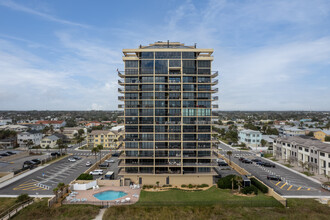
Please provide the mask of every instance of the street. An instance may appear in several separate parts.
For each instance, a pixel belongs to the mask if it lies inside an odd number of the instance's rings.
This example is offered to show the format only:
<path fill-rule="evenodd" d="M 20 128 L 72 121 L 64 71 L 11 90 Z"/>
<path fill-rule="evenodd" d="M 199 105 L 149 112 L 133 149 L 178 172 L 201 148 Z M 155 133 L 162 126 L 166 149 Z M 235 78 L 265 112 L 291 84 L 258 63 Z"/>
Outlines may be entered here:
<path fill-rule="evenodd" d="M 247 151 L 243 151 L 235 150 L 221 143 L 220 142 L 218 153 L 219 153 L 228 158 L 227 151 L 232 151 L 231 160 L 244 169 L 249 172 L 256 177 L 272 188 L 278 193 L 283 196 L 330 196 L 330 192 L 323 189 L 320 184 L 313 181 L 308 178 L 298 174 L 290 170 L 277 165 L 273 162 L 269 162 L 276 165 L 275 168 L 261 166 L 254 163 L 250 164 L 242 163 L 238 157 L 242 157 L 250 159 L 256 158 L 260 159 L 264 162 L 268 162 L 264 159 L 256 156 L 254 154 Z M 275 175 L 281 177 L 281 181 L 270 180 L 266 179 L 268 174 Z"/>

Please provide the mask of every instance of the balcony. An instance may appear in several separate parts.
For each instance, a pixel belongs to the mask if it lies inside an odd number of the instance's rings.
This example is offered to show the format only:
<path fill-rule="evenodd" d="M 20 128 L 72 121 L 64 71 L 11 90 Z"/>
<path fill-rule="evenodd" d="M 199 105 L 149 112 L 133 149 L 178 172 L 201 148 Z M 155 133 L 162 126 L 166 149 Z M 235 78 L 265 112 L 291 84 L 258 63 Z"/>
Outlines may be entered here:
<path fill-rule="evenodd" d="M 124 107 L 124 105 L 123 104 L 119 104 L 118 107 L 119 109 L 123 109 Z"/>
<path fill-rule="evenodd" d="M 126 85 L 125 84 L 123 81 L 119 80 L 118 79 L 118 84 L 122 86 Z"/>
<path fill-rule="evenodd" d="M 219 100 L 218 96 L 213 96 L 211 100 L 212 101 L 218 101 Z"/>
<path fill-rule="evenodd" d="M 218 109 L 220 107 L 217 105 L 212 105 L 213 110 L 214 109 Z"/>
<path fill-rule="evenodd" d="M 118 100 L 120 101 L 124 101 L 125 100 L 124 96 L 118 96 Z"/>
<path fill-rule="evenodd" d="M 118 76 L 121 78 L 125 78 L 124 71 L 119 71 L 118 69 L 117 73 L 118 71 Z"/>
<path fill-rule="evenodd" d="M 212 81 L 211 85 L 213 86 L 218 84 L 218 80 L 214 80 L 216 81 Z"/>
<path fill-rule="evenodd" d="M 124 89 L 118 88 L 118 92 L 122 94 L 126 93 L 125 92 Z"/>
<path fill-rule="evenodd" d="M 213 71 L 215 72 L 212 71 L 211 77 L 214 78 L 218 76 L 218 71 Z"/>
<path fill-rule="evenodd" d="M 216 89 L 211 89 L 212 94 L 213 93 L 217 93 L 218 92 L 218 88 L 214 88 Z"/>

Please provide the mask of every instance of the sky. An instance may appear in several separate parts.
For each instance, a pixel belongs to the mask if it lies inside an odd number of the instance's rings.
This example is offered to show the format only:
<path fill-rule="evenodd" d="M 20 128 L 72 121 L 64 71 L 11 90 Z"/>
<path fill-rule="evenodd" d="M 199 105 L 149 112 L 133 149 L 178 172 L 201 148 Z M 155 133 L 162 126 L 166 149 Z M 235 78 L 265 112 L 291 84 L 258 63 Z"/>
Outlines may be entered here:
<path fill-rule="evenodd" d="M 116 110 L 118 105 L 118 76 L 116 70 L 123 70 L 122 49 L 137 48 L 140 44 L 145 45 L 159 41 L 168 41 L 180 42 L 190 45 L 197 43 L 197 48 L 214 48 L 212 70 L 218 70 L 219 110 L 289 110 L 326 111 L 330 110 L 330 0 L 207 0 L 203 1 L 197 0 L 123 0 L 119 1 L 101 0 L 96 1 L 82 0 L 0 0 L 0 110 Z"/>

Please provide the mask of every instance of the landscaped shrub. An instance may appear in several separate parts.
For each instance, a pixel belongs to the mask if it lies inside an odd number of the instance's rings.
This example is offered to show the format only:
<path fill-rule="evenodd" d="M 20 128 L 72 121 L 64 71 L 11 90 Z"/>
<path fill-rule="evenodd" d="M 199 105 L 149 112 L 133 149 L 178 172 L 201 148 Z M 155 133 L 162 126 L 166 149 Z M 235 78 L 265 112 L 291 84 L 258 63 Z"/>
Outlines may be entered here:
<path fill-rule="evenodd" d="M 29 200 L 27 199 L 31 199 L 30 198 L 28 194 L 22 194 L 18 196 L 15 202 L 18 203 L 19 203 Z"/>
<path fill-rule="evenodd" d="M 262 183 L 256 179 L 254 178 L 249 179 L 251 180 L 252 185 L 256 186 L 260 191 L 264 193 L 268 193 L 268 187 L 267 187 Z"/>
<path fill-rule="evenodd" d="M 236 175 L 229 175 L 227 176 L 219 179 L 219 180 L 217 184 L 219 188 L 224 189 L 232 189 L 232 178 L 233 180 L 234 178 L 233 182 L 234 180 L 234 186 L 233 188 L 236 189 L 238 188 L 237 183 L 237 181 L 235 180 Z"/>
<path fill-rule="evenodd" d="M 188 185 L 189 188 L 193 188 L 194 186 L 191 184 Z"/>
<path fill-rule="evenodd" d="M 162 186 L 164 187 L 171 187 L 173 186 L 169 184 L 165 184 L 165 185 Z"/>
<path fill-rule="evenodd" d="M 184 184 L 181 185 L 182 188 L 186 188 L 188 186 Z"/>
<path fill-rule="evenodd" d="M 200 184 L 202 185 L 197 185 L 197 188 L 204 188 L 210 186 L 207 184 Z"/>
<path fill-rule="evenodd" d="M 89 174 L 85 173 L 83 173 L 76 179 L 79 180 L 93 180 L 93 176 Z"/>
<path fill-rule="evenodd" d="M 258 188 L 253 185 L 247 187 L 244 187 L 242 190 L 241 188 L 241 193 L 246 194 L 250 194 L 254 193 L 256 196 L 258 193 Z"/>
<path fill-rule="evenodd" d="M 143 187 L 141 188 L 146 189 L 150 189 L 154 187 L 153 185 L 143 185 Z"/>

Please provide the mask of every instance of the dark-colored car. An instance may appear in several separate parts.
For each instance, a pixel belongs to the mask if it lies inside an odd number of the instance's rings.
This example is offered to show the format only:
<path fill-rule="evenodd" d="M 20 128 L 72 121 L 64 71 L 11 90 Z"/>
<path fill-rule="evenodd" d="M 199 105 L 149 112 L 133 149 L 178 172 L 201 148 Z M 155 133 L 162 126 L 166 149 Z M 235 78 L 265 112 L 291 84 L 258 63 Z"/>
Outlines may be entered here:
<path fill-rule="evenodd" d="M 280 180 L 282 179 L 278 176 L 274 175 L 267 175 L 267 179 L 270 180 L 282 181 Z"/>
<path fill-rule="evenodd" d="M 245 158 L 244 157 L 240 157 L 239 160 L 240 161 L 244 160 Z"/>
<path fill-rule="evenodd" d="M 51 156 L 55 157 L 56 156 L 60 156 L 62 155 L 58 152 L 53 152 L 52 151 Z"/>
<path fill-rule="evenodd" d="M 243 159 L 242 162 L 243 163 L 252 164 L 253 162 L 251 160 L 247 159 Z"/>
<path fill-rule="evenodd" d="M 0 156 L 11 156 L 11 154 L 5 153 L 1 153 Z"/>
<path fill-rule="evenodd" d="M 31 161 L 35 162 L 37 165 L 42 163 L 41 162 L 39 159 L 32 159 Z"/>
<path fill-rule="evenodd" d="M 75 156 L 71 157 L 77 160 L 81 160 L 82 158 L 78 156 Z"/>
<path fill-rule="evenodd" d="M 12 155 L 16 154 L 16 153 L 11 151 L 7 151 L 6 153 Z"/>
<path fill-rule="evenodd" d="M 33 161 L 29 160 L 30 161 L 26 161 L 22 164 L 27 164 L 28 165 L 33 164 L 33 165 L 37 164 Z"/>
<path fill-rule="evenodd" d="M 115 153 L 111 155 L 114 157 L 119 157 L 119 153 Z"/>
<path fill-rule="evenodd" d="M 31 169 L 35 168 L 36 165 L 34 164 L 23 164 L 23 169 Z"/>
<path fill-rule="evenodd" d="M 258 162 L 263 162 L 259 159 L 252 159 L 252 161 L 257 163 Z"/>
<path fill-rule="evenodd" d="M 228 164 L 224 161 L 219 161 L 218 164 L 218 166 L 228 166 Z"/>
<path fill-rule="evenodd" d="M 268 167 L 270 167 L 275 168 L 275 164 L 270 163 L 266 162 L 265 163 L 264 161 L 263 166 Z"/>
<path fill-rule="evenodd" d="M 264 162 L 260 161 L 261 162 L 256 162 L 257 165 L 259 165 L 263 166 L 264 164 Z"/>

